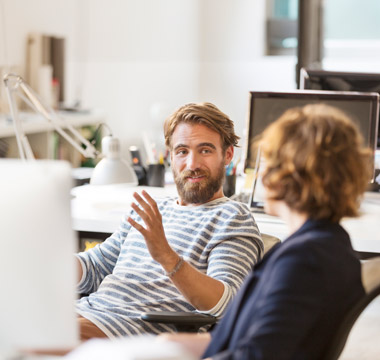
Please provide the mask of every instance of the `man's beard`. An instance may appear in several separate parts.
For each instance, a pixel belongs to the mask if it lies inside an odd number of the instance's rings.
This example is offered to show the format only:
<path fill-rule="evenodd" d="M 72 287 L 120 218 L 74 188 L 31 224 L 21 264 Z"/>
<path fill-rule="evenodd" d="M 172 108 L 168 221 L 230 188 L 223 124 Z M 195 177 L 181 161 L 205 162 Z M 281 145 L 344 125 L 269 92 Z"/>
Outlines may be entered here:
<path fill-rule="evenodd" d="M 202 204 L 208 202 L 213 196 L 221 187 L 223 183 L 224 177 L 225 172 L 224 161 L 221 163 L 218 171 L 214 177 L 212 177 L 209 171 L 205 170 L 197 169 L 193 171 L 191 170 L 187 170 L 181 173 L 177 173 L 174 169 L 173 172 L 174 180 L 176 184 L 177 190 L 180 197 L 183 201 L 189 204 Z M 199 182 L 192 183 L 186 180 L 189 177 L 194 177 L 196 176 L 204 176 L 206 177 Z"/>

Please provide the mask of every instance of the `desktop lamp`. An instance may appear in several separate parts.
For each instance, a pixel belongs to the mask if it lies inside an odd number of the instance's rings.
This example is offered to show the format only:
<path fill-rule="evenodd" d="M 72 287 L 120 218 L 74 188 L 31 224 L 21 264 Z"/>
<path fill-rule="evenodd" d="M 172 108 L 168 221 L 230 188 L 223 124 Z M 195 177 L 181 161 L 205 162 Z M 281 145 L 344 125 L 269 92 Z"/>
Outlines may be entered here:
<path fill-rule="evenodd" d="M 136 186 L 138 183 L 137 177 L 132 167 L 124 160 L 120 156 L 120 147 L 118 138 L 107 136 L 102 140 L 102 154 L 99 153 L 93 145 L 86 139 L 72 126 L 57 115 L 57 114 L 51 107 L 44 104 L 38 95 L 26 82 L 21 76 L 14 74 L 6 74 L 3 79 L 6 90 L 18 148 L 21 160 L 35 160 L 34 156 L 28 140 L 23 130 L 18 111 L 15 95 L 19 96 L 39 114 L 49 121 L 57 132 L 63 137 L 78 151 L 86 158 L 92 158 L 105 157 L 95 166 L 90 182 L 91 185 L 102 185 L 120 183 Z M 63 127 L 67 129 L 66 132 Z"/>
<path fill-rule="evenodd" d="M 138 185 L 138 179 L 133 169 L 125 160 L 120 158 L 120 143 L 117 138 L 110 136 L 105 136 L 102 140 L 102 150 L 105 157 L 97 164 L 93 171 L 90 181 L 90 185 L 97 185 L 121 183 L 129 183 L 133 186 Z"/>

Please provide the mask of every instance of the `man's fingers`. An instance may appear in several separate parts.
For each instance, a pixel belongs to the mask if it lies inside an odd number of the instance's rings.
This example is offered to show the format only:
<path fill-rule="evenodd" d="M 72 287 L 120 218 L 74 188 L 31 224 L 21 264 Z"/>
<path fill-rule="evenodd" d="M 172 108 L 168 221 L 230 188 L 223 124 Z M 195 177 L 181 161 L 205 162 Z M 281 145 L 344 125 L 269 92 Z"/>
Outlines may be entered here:
<path fill-rule="evenodd" d="M 136 212 L 147 225 L 150 220 L 150 218 L 145 211 L 138 207 L 138 205 L 134 203 L 131 204 L 132 209 Z"/>
<path fill-rule="evenodd" d="M 140 207 L 135 203 L 131 203 L 132 208 L 141 218 L 145 223 L 148 229 L 152 230 L 152 227 L 157 226 L 156 221 L 162 221 L 162 217 L 157 205 L 155 201 L 147 192 L 143 190 L 142 192 L 142 196 L 135 192 L 133 196 L 138 203 L 142 207 Z M 145 199 L 142 198 L 143 195 Z"/>
<path fill-rule="evenodd" d="M 151 207 L 154 211 L 154 212 L 157 216 L 159 213 L 158 207 L 156 201 L 144 190 L 143 189 L 142 194 L 144 197 L 148 202 Z"/>
<path fill-rule="evenodd" d="M 141 225 L 134 220 L 130 217 L 128 217 L 127 220 L 132 226 L 142 234 L 143 234 L 143 236 L 146 231 L 146 229 Z"/>
<path fill-rule="evenodd" d="M 133 196 L 136 200 L 142 207 L 145 211 L 151 211 L 151 207 L 150 206 L 139 194 L 135 192 L 133 195 Z"/>

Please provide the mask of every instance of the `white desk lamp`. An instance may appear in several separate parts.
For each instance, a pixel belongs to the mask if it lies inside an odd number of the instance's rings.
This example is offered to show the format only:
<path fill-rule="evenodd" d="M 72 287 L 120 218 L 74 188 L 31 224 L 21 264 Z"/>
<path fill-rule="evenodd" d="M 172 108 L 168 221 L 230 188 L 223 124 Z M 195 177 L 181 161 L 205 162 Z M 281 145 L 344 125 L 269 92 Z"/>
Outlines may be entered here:
<path fill-rule="evenodd" d="M 3 78 L 10 107 L 11 116 L 13 120 L 15 134 L 18 148 L 21 160 L 34 160 L 34 156 L 27 138 L 22 127 L 18 112 L 18 108 L 16 103 L 15 94 L 19 96 L 38 113 L 51 123 L 56 131 L 63 137 L 78 151 L 86 158 L 95 158 L 102 156 L 90 142 L 86 139 L 70 124 L 61 119 L 51 107 L 46 105 L 37 94 L 22 77 L 14 74 L 6 74 Z M 125 183 L 132 186 L 138 185 L 138 179 L 132 167 L 124 160 L 120 158 L 120 151 L 119 140 L 111 136 L 106 136 L 102 141 L 102 148 L 105 157 L 98 163 L 93 172 L 90 182 L 93 185 L 101 185 L 119 183 Z M 61 124 L 63 124 L 67 131 L 62 128 Z"/>

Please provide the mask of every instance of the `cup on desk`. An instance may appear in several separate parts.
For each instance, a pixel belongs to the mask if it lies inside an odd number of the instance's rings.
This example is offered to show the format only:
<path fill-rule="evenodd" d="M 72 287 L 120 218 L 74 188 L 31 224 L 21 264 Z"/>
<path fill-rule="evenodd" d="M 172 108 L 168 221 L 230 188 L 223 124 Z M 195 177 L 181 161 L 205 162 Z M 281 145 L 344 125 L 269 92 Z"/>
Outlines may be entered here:
<path fill-rule="evenodd" d="M 230 197 L 235 194 L 236 182 L 236 175 L 234 174 L 230 175 L 226 175 L 225 177 L 225 181 L 223 185 L 223 192 L 225 196 Z"/>
<path fill-rule="evenodd" d="M 165 165 L 163 164 L 150 164 L 148 167 L 147 178 L 148 186 L 160 187 L 164 187 L 165 183 Z"/>

